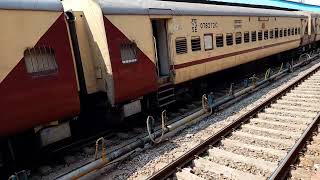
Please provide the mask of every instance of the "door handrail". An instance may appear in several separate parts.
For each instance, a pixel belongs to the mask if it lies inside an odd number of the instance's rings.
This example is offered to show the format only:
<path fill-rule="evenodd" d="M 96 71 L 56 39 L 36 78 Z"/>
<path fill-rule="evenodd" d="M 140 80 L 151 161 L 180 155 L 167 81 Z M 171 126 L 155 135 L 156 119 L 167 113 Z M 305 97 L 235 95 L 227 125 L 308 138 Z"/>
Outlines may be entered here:
<path fill-rule="evenodd" d="M 158 57 L 157 48 L 156 39 L 153 35 L 153 41 L 155 53 L 155 59 L 157 70 L 158 77 L 160 77 L 160 73 L 159 69 L 160 67 L 159 66 Z"/>

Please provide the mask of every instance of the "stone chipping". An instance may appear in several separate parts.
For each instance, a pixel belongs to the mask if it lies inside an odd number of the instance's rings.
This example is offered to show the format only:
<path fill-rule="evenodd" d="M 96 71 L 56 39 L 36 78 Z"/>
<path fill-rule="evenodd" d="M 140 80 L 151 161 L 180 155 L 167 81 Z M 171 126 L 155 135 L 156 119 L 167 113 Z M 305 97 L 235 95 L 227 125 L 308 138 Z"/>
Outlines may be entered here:
<path fill-rule="evenodd" d="M 231 106 L 218 113 L 216 113 L 194 125 L 181 131 L 177 136 L 171 138 L 160 144 L 144 150 L 138 154 L 118 165 L 117 168 L 110 171 L 100 172 L 94 177 L 97 179 L 144 179 L 159 170 L 179 156 L 198 144 L 205 139 L 216 132 L 221 128 L 234 120 L 255 106 L 262 101 L 271 96 L 275 93 L 287 83 L 293 81 L 299 77 L 297 76 L 309 67 L 317 63 L 318 62 L 312 62 L 309 66 L 301 69 L 277 81 L 273 84 L 259 91 Z M 291 148 L 289 145 L 280 144 L 276 145 L 272 143 L 269 144 L 265 141 L 241 137 L 232 135 L 230 139 L 234 138 L 235 140 L 242 141 L 249 144 L 256 144 L 271 148 L 287 151 Z M 249 171 L 266 177 L 270 172 L 242 164 L 237 163 L 238 167 L 249 170 Z M 292 96 L 293 98 L 302 97 L 306 97 L 314 99 L 318 99 L 318 95 L 304 95 L 300 94 L 296 96 Z M 270 160 L 273 161 L 274 157 L 270 157 Z M 230 165 L 235 162 L 229 162 Z M 293 113 L 292 117 L 296 117 Z M 309 117 L 308 113 L 305 117 Z M 224 161 L 225 163 L 229 161 Z"/>

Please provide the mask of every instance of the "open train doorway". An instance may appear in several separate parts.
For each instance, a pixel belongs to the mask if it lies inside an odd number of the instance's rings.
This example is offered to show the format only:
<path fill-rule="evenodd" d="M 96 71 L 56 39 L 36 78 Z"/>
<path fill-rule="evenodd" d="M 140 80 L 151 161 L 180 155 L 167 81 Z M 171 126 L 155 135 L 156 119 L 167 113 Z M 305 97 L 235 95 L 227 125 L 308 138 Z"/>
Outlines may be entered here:
<path fill-rule="evenodd" d="M 154 19 L 156 20 L 152 20 L 152 25 L 154 41 L 155 51 L 156 49 L 155 55 L 157 63 L 158 73 L 159 79 L 169 79 L 170 73 L 170 67 L 168 51 L 167 29 L 167 20 L 165 19 Z"/>

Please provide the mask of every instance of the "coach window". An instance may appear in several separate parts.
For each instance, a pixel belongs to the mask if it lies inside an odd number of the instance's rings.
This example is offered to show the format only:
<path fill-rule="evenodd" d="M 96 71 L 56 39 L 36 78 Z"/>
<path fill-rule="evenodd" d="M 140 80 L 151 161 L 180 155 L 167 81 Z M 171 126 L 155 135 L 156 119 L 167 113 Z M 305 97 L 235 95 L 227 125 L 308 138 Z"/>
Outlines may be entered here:
<path fill-rule="evenodd" d="M 268 34 L 268 30 L 265 30 L 264 33 L 264 40 L 268 40 L 268 36 L 269 38 Z"/>
<path fill-rule="evenodd" d="M 254 42 L 255 42 L 257 38 L 257 34 L 256 31 L 252 31 L 251 34 L 251 41 Z"/>
<path fill-rule="evenodd" d="M 176 54 L 183 54 L 187 53 L 188 49 L 187 51 L 187 39 L 184 37 L 179 37 L 177 38 L 176 38 L 175 42 L 176 50 Z"/>
<path fill-rule="evenodd" d="M 136 44 L 134 43 L 123 43 L 125 44 L 121 44 L 120 49 L 122 63 L 125 64 L 133 63 L 137 62 L 137 51 Z"/>
<path fill-rule="evenodd" d="M 297 35 L 297 28 L 295 28 L 295 35 Z"/>
<path fill-rule="evenodd" d="M 275 38 L 278 38 L 279 36 L 279 32 L 278 28 L 275 28 Z"/>
<path fill-rule="evenodd" d="M 192 51 L 200 51 L 201 49 L 201 41 L 199 36 L 195 36 L 191 37 L 191 43 Z"/>
<path fill-rule="evenodd" d="M 291 31 L 291 35 L 294 35 L 294 28 L 292 28 Z"/>
<path fill-rule="evenodd" d="M 258 40 L 260 41 L 264 38 L 262 37 L 263 35 L 261 29 L 258 33 Z"/>
<path fill-rule="evenodd" d="M 223 47 L 224 45 L 224 43 L 223 34 L 217 34 L 216 37 L 216 46 L 219 47 Z"/>
<path fill-rule="evenodd" d="M 58 71 L 58 66 L 57 64 L 54 50 L 52 48 L 44 47 L 41 47 L 37 48 L 32 48 L 25 50 L 24 55 L 24 59 L 26 67 L 27 72 L 33 75 L 48 75 L 54 73 Z"/>
<path fill-rule="evenodd" d="M 226 42 L 227 46 L 232 46 L 233 44 L 233 34 L 231 33 L 227 33 L 226 36 Z"/>
<path fill-rule="evenodd" d="M 242 42 L 242 33 L 241 32 L 237 32 L 235 36 L 236 44 L 241 44 Z"/>
<path fill-rule="evenodd" d="M 250 37 L 249 32 L 244 32 L 244 43 L 248 43 L 250 41 Z"/>
<path fill-rule="evenodd" d="M 204 47 L 206 51 L 214 49 L 213 48 L 213 35 L 211 34 L 205 34 L 204 37 Z"/>
<path fill-rule="evenodd" d="M 279 37 L 283 37 L 283 29 L 280 29 L 279 32 Z"/>
<path fill-rule="evenodd" d="M 269 31 L 270 35 L 270 39 L 273 39 L 274 35 L 273 29 L 272 29 Z"/>
<path fill-rule="evenodd" d="M 288 36 L 287 35 L 287 29 L 285 27 L 284 32 L 284 37 Z"/>
<path fill-rule="evenodd" d="M 291 36 L 291 31 L 289 27 L 288 30 L 288 36 Z"/>

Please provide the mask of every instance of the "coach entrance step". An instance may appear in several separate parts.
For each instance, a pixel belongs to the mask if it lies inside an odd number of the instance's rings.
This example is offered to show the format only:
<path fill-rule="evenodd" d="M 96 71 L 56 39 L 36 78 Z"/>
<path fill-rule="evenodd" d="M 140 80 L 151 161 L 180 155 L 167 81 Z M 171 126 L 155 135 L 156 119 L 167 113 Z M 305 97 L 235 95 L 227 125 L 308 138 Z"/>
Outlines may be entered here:
<path fill-rule="evenodd" d="M 173 103 L 176 101 L 175 96 L 175 92 L 173 84 L 171 82 L 167 82 L 169 83 L 162 84 L 158 90 L 157 95 L 158 107 L 160 107 L 161 108 Z"/>

